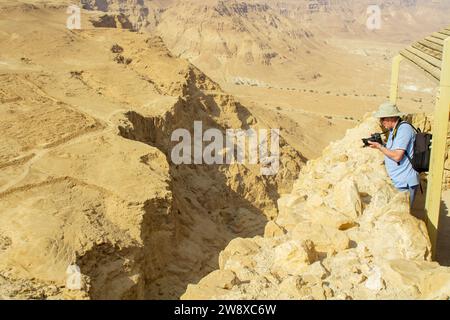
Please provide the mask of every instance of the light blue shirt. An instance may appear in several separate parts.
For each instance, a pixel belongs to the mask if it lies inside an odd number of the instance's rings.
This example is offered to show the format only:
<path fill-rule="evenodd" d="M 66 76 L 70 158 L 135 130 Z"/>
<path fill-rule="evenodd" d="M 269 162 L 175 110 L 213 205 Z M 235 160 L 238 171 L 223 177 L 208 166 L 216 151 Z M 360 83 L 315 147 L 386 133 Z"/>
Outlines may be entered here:
<path fill-rule="evenodd" d="M 418 173 L 414 169 L 407 155 L 412 159 L 414 152 L 414 145 L 416 134 L 415 130 L 408 124 L 402 124 L 398 129 L 394 141 L 392 141 L 394 130 L 390 130 L 389 137 L 386 146 L 387 149 L 392 150 L 404 150 L 407 152 L 398 165 L 398 163 L 386 156 L 385 157 L 385 164 L 387 171 L 393 182 L 395 187 L 400 188 L 413 187 L 419 185 L 420 182 Z"/>

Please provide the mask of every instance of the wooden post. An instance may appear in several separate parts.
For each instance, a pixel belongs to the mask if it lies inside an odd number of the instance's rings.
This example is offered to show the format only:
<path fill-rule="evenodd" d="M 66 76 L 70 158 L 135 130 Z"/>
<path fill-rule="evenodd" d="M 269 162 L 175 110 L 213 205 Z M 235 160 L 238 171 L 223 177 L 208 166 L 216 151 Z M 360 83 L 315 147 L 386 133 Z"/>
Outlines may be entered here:
<path fill-rule="evenodd" d="M 436 104 L 433 120 L 433 135 L 430 168 L 428 179 L 428 186 L 426 198 L 426 204 L 425 208 L 427 219 L 427 225 L 431 243 L 433 260 L 436 258 L 436 249 L 441 199 L 445 157 L 450 105 L 450 37 L 444 41 L 444 46 L 439 93 Z"/>
<path fill-rule="evenodd" d="M 398 96 L 398 87 L 399 79 L 400 65 L 403 59 L 402 55 L 398 55 L 394 57 L 392 67 L 391 81 L 390 96 L 390 102 L 394 104 L 398 103 L 397 102 Z"/>

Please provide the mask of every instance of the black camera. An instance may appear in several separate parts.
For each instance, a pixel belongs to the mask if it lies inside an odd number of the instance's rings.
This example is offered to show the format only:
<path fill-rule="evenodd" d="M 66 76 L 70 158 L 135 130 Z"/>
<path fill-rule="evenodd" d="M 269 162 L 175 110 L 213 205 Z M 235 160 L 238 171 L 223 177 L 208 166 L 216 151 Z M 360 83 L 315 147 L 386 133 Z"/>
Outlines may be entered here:
<path fill-rule="evenodd" d="M 370 146 L 369 142 L 376 142 L 382 145 L 383 145 L 383 141 L 380 133 L 374 133 L 376 134 L 372 134 L 370 138 L 366 138 L 362 139 L 363 143 L 364 143 L 364 147 L 368 147 Z"/>

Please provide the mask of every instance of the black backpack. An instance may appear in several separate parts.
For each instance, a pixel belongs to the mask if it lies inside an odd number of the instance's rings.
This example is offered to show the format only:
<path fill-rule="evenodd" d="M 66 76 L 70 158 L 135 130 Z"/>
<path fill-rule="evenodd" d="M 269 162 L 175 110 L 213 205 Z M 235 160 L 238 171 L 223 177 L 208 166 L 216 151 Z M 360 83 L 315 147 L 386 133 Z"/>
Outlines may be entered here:
<path fill-rule="evenodd" d="M 412 158 L 406 152 L 405 154 L 411 163 L 413 167 L 418 173 L 427 172 L 429 171 L 430 160 L 431 154 L 432 134 L 427 133 L 423 133 L 420 129 L 416 129 L 413 125 L 405 121 L 399 123 L 396 129 L 393 138 L 394 141 L 398 128 L 403 124 L 408 124 L 414 129 L 416 133 L 416 137 L 414 145 L 414 154 Z"/>

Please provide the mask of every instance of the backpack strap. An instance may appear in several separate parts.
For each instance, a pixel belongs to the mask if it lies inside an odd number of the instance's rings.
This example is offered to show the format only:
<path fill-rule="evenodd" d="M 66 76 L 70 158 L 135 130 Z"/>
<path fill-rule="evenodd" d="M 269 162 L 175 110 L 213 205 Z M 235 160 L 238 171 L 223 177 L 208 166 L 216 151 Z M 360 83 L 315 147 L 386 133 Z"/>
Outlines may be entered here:
<path fill-rule="evenodd" d="M 401 125 L 406 124 L 410 125 L 414 130 L 416 133 L 416 134 L 420 132 L 420 130 L 416 129 L 412 124 L 406 121 L 400 121 L 397 125 L 394 130 L 392 141 L 394 141 L 395 138 Z"/>
<path fill-rule="evenodd" d="M 397 125 L 395 129 L 394 130 L 392 141 L 392 143 L 393 143 L 399 129 L 401 125 L 406 124 L 410 125 L 414 130 L 416 133 L 416 134 L 420 132 L 420 130 L 416 129 L 412 124 L 406 121 L 400 121 Z M 412 160 L 407 151 L 406 149 L 405 151 L 405 155 L 410 162 L 412 166 L 413 165 Z M 398 166 L 400 166 L 400 162 L 397 162 Z"/>
<path fill-rule="evenodd" d="M 410 162 L 413 167 L 413 165 L 412 160 L 407 151 L 406 149 L 405 151 L 405 155 Z M 398 165 L 400 165 L 400 162 L 398 162 Z"/>

